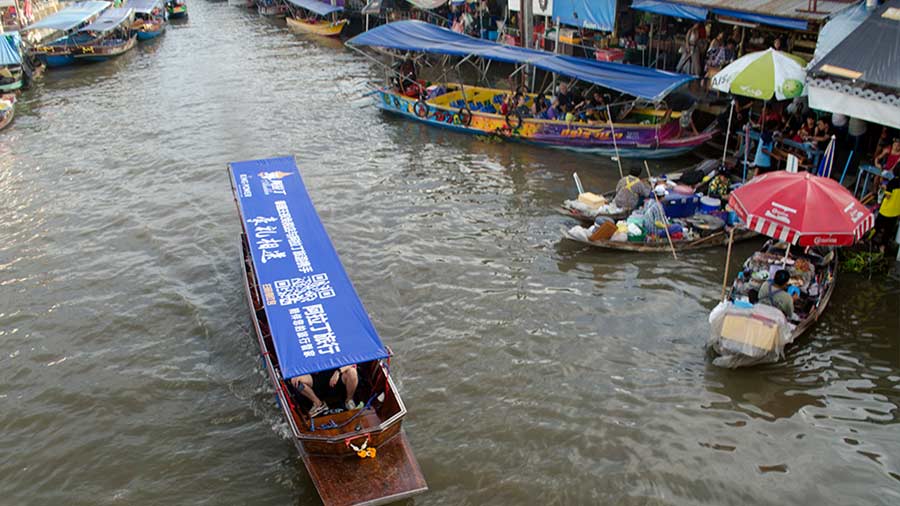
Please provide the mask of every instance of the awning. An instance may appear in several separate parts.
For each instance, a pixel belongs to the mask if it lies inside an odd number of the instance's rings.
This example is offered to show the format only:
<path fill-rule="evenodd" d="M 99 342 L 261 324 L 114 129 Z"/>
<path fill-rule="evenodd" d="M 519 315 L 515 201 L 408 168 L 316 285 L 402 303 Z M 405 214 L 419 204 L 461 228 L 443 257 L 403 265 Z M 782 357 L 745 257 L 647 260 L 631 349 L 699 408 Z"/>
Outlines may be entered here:
<path fill-rule="evenodd" d="M 564 24 L 577 27 L 603 31 L 612 31 L 615 23 L 616 5 L 616 0 L 554 0 L 552 14 L 553 18 Z"/>
<path fill-rule="evenodd" d="M 123 7 L 104 11 L 95 21 L 80 29 L 79 32 L 85 32 L 104 33 L 115 29 L 133 17 L 134 12 L 132 8 Z"/>
<path fill-rule="evenodd" d="M 162 0 L 129 0 L 124 7 L 133 9 L 135 13 L 146 14 L 151 14 L 155 8 L 162 8 Z"/>
<path fill-rule="evenodd" d="M 815 49 L 813 64 L 823 57 L 841 42 L 863 22 L 874 9 L 868 10 L 864 1 L 853 7 L 845 10 L 837 14 L 824 25 L 819 32 Z"/>
<path fill-rule="evenodd" d="M 436 9 L 447 3 L 447 0 L 408 0 L 406 1 L 417 8 L 425 10 L 431 10 Z"/>
<path fill-rule="evenodd" d="M 711 9 L 715 14 L 729 17 L 754 23 L 761 24 L 795 30 L 806 30 L 808 26 L 808 22 L 803 19 L 799 19 L 775 16 L 757 13 L 717 8 Z"/>
<path fill-rule="evenodd" d="M 691 76 L 620 63 L 605 62 L 554 54 L 537 50 L 509 46 L 474 38 L 420 21 L 408 20 L 382 25 L 361 34 L 347 41 L 347 45 L 381 47 L 409 51 L 417 51 L 458 56 L 472 55 L 492 60 L 517 64 L 529 64 L 546 71 L 571 77 L 629 95 L 654 101 L 660 100 L 672 91 L 695 78 Z"/>
<path fill-rule="evenodd" d="M 342 11 L 344 7 L 333 5 L 315 0 L 286 0 L 290 3 L 296 6 L 310 11 L 321 16 L 324 16 L 335 12 Z"/>
<path fill-rule="evenodd" d="M 18 65 L 22 64 L 20 46 L 21 48 L 21 38 L 19 32 L 10 32 L 6 33 L 3 33 L 0 39 L 0 65 Z"/>
<path fill-rule="evenodd" d="M 247 234 L 253 265 L 282 376 L 287 378 L 388 357 L 387 352 L 348 277 L 308 194 L 292 157 L 230 163 L 229 168 L 244 230 Z"/>
<path fill-rule="evenodd" d="M 48 29 L 62 31 L 68 31 L 78 26 L 94 16 L 98 14 L 111 5 L 111 3 L 106 1 L 88 1 L 75 3 L 45 18 L 40 21 L 25 28 L 26 30 L 39 29 Z"/>
<path fill-rule="evenodd" d="M 708 15 L 708 11 L 706 8 L 681 4 L 662 0 L 634 0 L 631 7 L 634 9 L 677 18 L 694 21 L 705 21 Z"/>

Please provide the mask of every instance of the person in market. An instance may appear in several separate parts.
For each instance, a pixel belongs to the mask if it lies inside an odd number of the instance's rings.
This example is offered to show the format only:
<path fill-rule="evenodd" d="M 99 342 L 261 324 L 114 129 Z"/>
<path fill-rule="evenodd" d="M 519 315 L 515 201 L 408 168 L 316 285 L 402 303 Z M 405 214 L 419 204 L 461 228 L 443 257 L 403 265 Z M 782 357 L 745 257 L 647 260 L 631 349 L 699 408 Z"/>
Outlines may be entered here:
<path fill-rule="evenodd" d="M 789 321 L 794 313 L 794 302 L 799 296 L 798 291 L 792 295 L 789 291 L 788 285 L 790 280 L 790 275 L 788 271 L 784 269 L 777 270 L 772 279 L 762 285 L 759 290 L 758 297 L 758 303 L 768 305 L 776 308 L 782 311 L 782 312 Z"/>
<path fill-rule="evenodd" d="M 875 157 L 874 164 L 879 170 L 886 171 L 892 171 L 896 173 L 896 169 L 900 163 L 900 137 L 894 137 L 890 145 L 884 147 Z"/>
<path fill-rule="evenodd" d="M 628 211 L 635 209 L 639 204 L 642 199 L 650 195 L 651 190 L 648 184 L 640 179 L 641 170 L 640 166 L 635 166 L 630 169 L 629 174 L 620 179 L 616 187 L 616 194 L 612 202 L 620 209 Z"/>
<path fill-rule="evenodd" d="M 900 179 L 895 172 L 889 174 L 893 176 L 891 179 L 883 181 L 884 191 L 884 195 L 875 220 L 873 242 L 878 246 L 881 251 L 884 251 L 894 237 L 900 215 Z"/>
<path fill-rule="evenodd" d="M 754 171 L 752 177 L 755 177 L 760 174 L 770 172 L 773 168 L 773 160 L 774 138 L 773 132 L 768 130 L 761 133 L 753 163 Z"/>

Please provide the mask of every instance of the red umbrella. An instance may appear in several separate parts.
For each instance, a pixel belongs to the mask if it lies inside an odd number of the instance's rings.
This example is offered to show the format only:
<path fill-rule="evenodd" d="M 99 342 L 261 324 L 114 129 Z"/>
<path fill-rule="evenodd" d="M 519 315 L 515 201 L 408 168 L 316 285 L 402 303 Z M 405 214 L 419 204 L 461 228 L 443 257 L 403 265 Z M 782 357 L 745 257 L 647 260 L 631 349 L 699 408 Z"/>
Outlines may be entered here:
<path fill-rule="evenodd" d="M 802 246 L 849 246 L 874 226 L 875 216 L 846 189 L 834 180 L 804 172 L 796 173 L 779 171 L 765 174 L 755 178 L 731 194 L 728 202 L 748 228 L 773 238 Z"/>

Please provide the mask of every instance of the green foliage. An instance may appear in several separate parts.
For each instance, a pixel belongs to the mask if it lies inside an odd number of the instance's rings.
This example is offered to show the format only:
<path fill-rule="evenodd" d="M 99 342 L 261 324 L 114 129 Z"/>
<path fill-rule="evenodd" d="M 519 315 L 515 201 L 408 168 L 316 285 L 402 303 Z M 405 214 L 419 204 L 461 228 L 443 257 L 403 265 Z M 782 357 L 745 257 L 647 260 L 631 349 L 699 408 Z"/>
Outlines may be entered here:
<path fill-rule="evenodd" d="M 842 270 L 853 273 L 863 273 L 867 272 L 878 273 L 889 271 L 890 263 L 882 251 L 851 251 L 853 250 L 842 253 Z"/>

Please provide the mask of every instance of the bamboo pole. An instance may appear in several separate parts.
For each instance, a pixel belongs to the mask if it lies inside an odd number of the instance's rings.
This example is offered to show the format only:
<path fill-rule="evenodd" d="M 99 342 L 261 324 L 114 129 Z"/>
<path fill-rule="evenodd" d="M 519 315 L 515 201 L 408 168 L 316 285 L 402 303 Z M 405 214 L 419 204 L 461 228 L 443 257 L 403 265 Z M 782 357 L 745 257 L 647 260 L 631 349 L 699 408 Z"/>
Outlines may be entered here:
<path fill-rule="evenodd" d="M 731 129 L 733 113 L 735 104 L 735 100 L 733 99 L 731 100 L 729 114 L 726 132 L 723 150 L 722 162 L 723 166 L 725 163 L 727 152 L 728 142 Z"/>
<path fill-rule="evenodd" d="M 617 162 L 620 174 L 620 178 L 624 177 L 624 175 L 621 164 L 621 158 L 619 154 L 615 132 L 610 109 L 609 104 L 606 104 L 607 113 L 608 117 L 608 122 L 611 132 L 614 148 L 616 154 L 615 158 Z M 648 169 L 647 169 L 649 174 L 649 167 Z"/>
<path fill-rule="evenodd" d="M 663 219 L 664 227 L 667 239 L 669 243 L 673 256 L 673 257 L 677 262 L 678 258 L 668 229 L 669 223 L 667 218 L 663 207 L 655 191 L 652 192 L 657 203 L 663 211 Z M 649 168 L 648 162 L 644 159 L 644 164 L 649 178 L 653 178 Z"/>
<path fill-rule="evenodd" d="M 732 227 L 729 234 L 729 239 L 727 251 L 726 261 L 722 287 L 721 299 L 724 303 L 725 300 L 726 290 L 730 265 L 730 259 L 732 251 L 733 239 L 734 231 L 736 227 Z"/>

